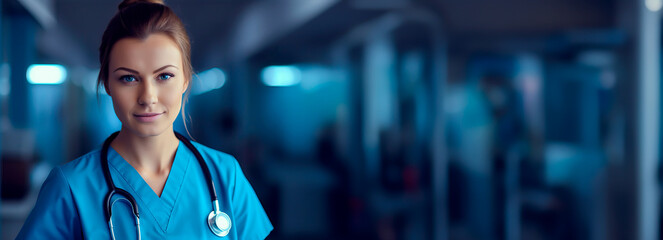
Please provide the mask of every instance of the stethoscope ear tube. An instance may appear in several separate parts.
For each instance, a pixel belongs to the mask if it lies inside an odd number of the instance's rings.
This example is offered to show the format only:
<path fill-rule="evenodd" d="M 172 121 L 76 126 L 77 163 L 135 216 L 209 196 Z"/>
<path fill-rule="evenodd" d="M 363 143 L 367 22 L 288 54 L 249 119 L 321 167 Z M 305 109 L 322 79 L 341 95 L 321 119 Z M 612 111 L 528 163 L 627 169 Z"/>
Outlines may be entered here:
<path fill-rule="evenodd" d="M 137 217 L 135 218 L 139 218 L 139 214 L 137 205 L 135 200 L 131 194 L 130 194 L 126 191 L 120 188 L 117 188 L 112 190 L 107 194 L 106 201 L 106 207 L 108 215 L 108 219 L 106 220 L 110 221 L 110 217 L 112 216 L 112 206 L 111 201 L 112 197 L 114 194 L 118 194 L 128 199 L 132 208 L 133 214 Z"/>
<path fill-rule="evenodd" d="M 191 149 L 202 168 L 206 179 L 208 183 L 208 188 L 212 203 L 213 203 L 213 209 L 208 216 L 207 222 L 209 227 L 213 234 L 220 237 L 224 237 L 228 235 L 232 226 L 232 222 L 229 216 L 225 212 L 220 211 L 214 183 L 212 180 L 211 174 L 208 167 L 199 151 L 195 150 L 196 149 L 190 141 L 185 137 L 179 133 L 175 132 L 176 137 L 186 145 L 190 149 Z"/>
<path fill-rule="evenodd" d="M 104 142 L 103 146 L 101 150 L 101 164 L 103 172 L 104 177 L 110 191 L 106 194 L 105 201 L 105 209 L 106 219 L 109 223 L 111 220 L 110 203 L 112 196 L 116 193 L 116 188 L 111 178 L 109 169 L 107 156 L 108 154 L 108 150 L 112 141 L 120 132 L 115 132 L 108 137 Z"/>
<path fill-rule="evenodd" d="M 108 223 L 111 235 L 111 240 L 115 240 L 114 227 L 112 219 L 112 208 L 115 203 L 119 201 L 123 201 L 128 202 L 130 206 L 131 205 L 134 210 L 133 213 L 134 213 L 136 229 L 137 239 L 139 240 L 141 239 L 140 222 L 139 216 L 137 214 L 136 205 L 132 204 L 132 202 L 126 198 L 118 198 L 110 204 L 110 208 L 109 209 L 111 210 L 109 215 L 110 217 L 108 221 Z"/>
<path fill-rule="evenodd" d="M 200 153 L 187 138 L 180 134 L 176 132 L 175 133 L 176 137 L 181 141 L 190 149 L 191 149 L 199 163 L 200 164 L 206 179 L 208 183 L 208 189 L 211 199 L 213 203 L 218 200 L 215 187 L 214 182 L 212 179 L 211 174 L 207 165 L 204 160 L 204 159 Z"/>

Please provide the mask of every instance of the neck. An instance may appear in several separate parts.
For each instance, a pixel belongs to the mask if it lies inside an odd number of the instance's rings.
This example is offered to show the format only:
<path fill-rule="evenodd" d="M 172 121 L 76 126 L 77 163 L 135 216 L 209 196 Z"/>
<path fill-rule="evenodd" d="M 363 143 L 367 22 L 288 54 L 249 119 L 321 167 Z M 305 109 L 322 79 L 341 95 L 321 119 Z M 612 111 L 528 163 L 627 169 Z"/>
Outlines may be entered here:
<path fill-rule="evenodd" d="M 122 157 L 140 173 L 149 173 L 156 174 L 169 172 L 179 143 L 179 141 L 172 130 L 168 130 L 161 134 L 156 136 L 140 136 L 122 127 L 117 137 L 113 141 L 111 145 Z"/>

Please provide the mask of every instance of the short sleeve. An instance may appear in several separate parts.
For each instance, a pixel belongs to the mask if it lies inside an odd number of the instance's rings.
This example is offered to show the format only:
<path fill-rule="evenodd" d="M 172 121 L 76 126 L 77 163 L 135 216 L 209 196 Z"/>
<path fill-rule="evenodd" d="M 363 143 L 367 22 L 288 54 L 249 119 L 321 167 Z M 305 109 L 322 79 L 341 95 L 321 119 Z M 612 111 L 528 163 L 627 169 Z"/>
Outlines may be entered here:
<path fill-rule="evenodd" d="M 235 160 L 235 183 L 232 197 L 233 209 L 235 216 L 235 223 L 232 225 L 237 229 L 238 239 L 254 240 L 265 239 L 273 229 L 273 227 L 254 190 L 246 178 L 238 163 Z"/>
<path fill-rule="evenodd" d="M 16 239 L 82 239 L 82 233 L 81 226 L 74 203 L 70 187 L 60 168 L 57 167 L 52 170 L 42 186 L 35 206 L 23 226 Z"/>

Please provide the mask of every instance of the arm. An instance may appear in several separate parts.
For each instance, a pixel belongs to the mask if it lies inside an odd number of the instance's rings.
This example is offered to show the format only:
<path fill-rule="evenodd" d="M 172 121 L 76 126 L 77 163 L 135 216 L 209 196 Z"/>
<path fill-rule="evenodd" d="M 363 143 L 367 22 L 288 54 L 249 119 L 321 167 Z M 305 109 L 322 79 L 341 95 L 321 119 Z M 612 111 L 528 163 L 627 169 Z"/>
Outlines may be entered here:
<path fill-rule="evenodd" d="M 17 239 L 82 239 L 82 234 L 81 225 L 71 191 L 70 187 L 60 168 L 56 167 L 51 172 L 42 186 L 35 206 L 27 219 L 18 235 Z"/>
<path fill-rule="evenodd" d="M 233 226 L 236 230 L 238 234 L 238 239 L 245 239 L 249 240 L 260 239 L 265 239 L 273 229 L 273 227 L 253 189 L 243 173 L 237 161 L 234 161 L 235 167 L 235 182 L 232 197 L 233 211 L 235 215 Z"/>

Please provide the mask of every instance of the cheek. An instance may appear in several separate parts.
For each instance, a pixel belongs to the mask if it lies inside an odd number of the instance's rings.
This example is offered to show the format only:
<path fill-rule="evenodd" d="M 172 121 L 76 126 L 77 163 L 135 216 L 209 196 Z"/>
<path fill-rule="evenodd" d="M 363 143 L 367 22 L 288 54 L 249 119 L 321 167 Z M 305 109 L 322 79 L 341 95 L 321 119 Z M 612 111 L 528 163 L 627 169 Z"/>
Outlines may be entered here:
<path fill-rule="evenodd" d="M 109 83 L 109 89 L 111 92 L 110 96 L 115 108 L 127 109 L 131 107 L 137 100 L 137 93 L 134 89 L 130 88 L 124 87 L 120 84 L 116 83 Z"/>
<path fill-rule="evenodd" d="M 162 92 L 161 102 L 170 108 L 176 108 L 180 107 L 182 102 L 182 98 L 181 89 L 175 88 L 171 88 Z"/>
<path fill-rule="evenodd" d="M 119 91 L 115 91 L 112 96 L 111 96 L 114 108 L 115 109 L 118 116 L 123 114 L 120 112 L 123 112 L 131 108 L 129 101 L 130 97 L 126 92 Z"/>

